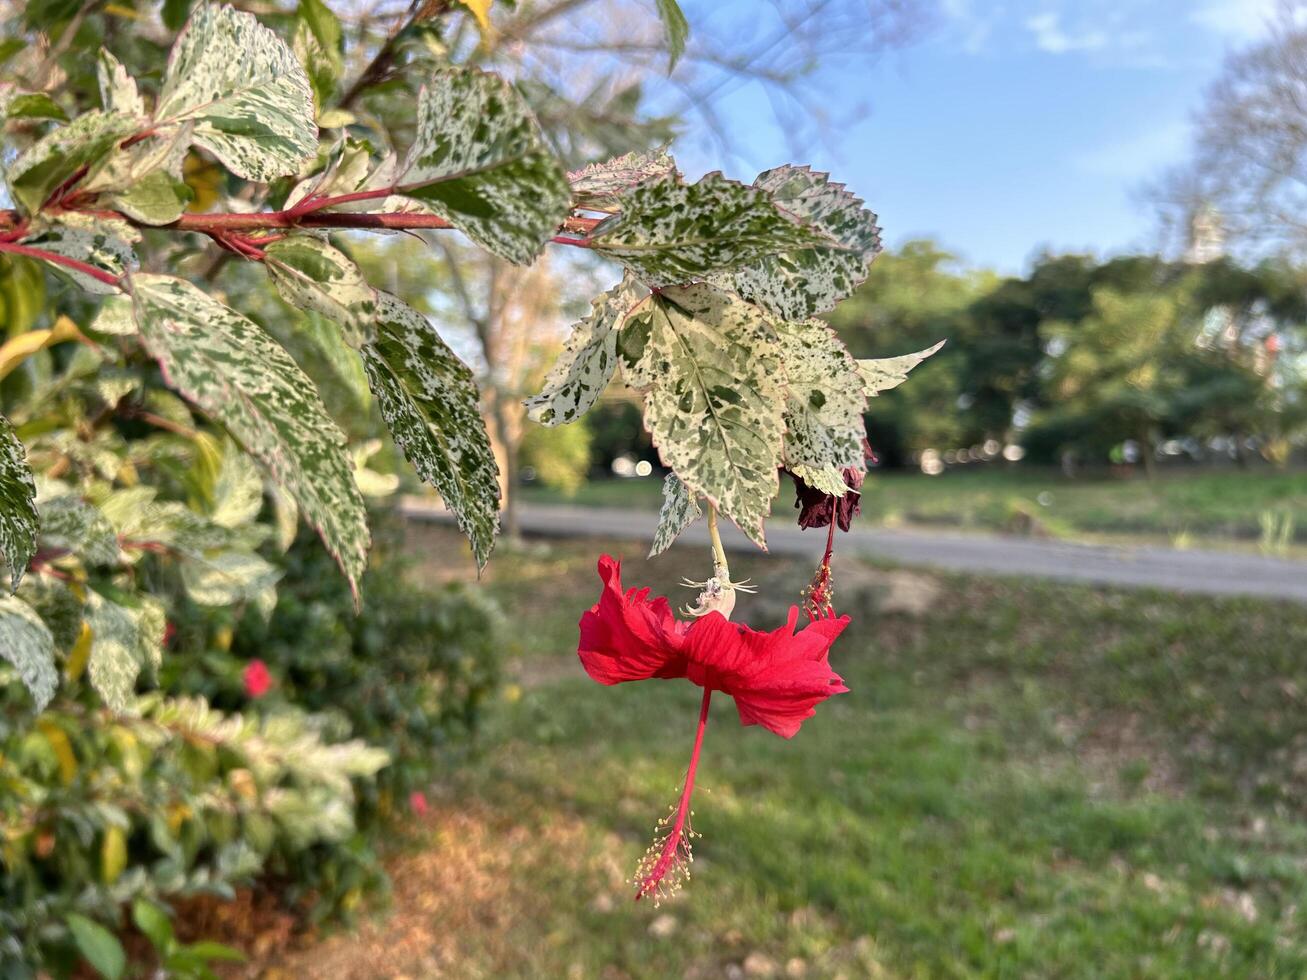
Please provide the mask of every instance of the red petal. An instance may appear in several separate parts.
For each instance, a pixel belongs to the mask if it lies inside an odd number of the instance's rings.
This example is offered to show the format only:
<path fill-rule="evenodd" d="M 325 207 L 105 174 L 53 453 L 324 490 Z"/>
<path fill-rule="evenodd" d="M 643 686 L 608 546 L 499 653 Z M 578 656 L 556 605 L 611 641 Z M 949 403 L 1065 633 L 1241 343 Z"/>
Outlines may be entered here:
<path fill-rule="evenodd" d="M 604 583 L 599 602 L 581 616 L 578 654 L 586 671 L 594 680 L 607 685 L 653 677 L 668 678 L 685 676 L 686 661 L 680 650 L 687 627 L 675 619 L 666 598 L 648 599 L 650 589 L 622 591 L 620 579 L 620 562 L 605 554 L 598 561 L 598 572 Z"/>
<path fill-rule="evenodd" d="M 792 606 L 787 625 L 771 632 L 759 632 L 727 620 L 718 613 L 711 613 L 698 620 L 686 634 L 684 651 L 690 662 L 687 677 L 697 684 L 733 695 L 743 725 L 759 724 L 784 737 L 792 737 L 805 719 L 814 715 L 816 705 L 835 694 L 847 691 L 841 678 L 829 667 L 828 656 L 831 645 L 849 623 L 849 617 L 819 619 L 796 633 L 798 610 Z"/>

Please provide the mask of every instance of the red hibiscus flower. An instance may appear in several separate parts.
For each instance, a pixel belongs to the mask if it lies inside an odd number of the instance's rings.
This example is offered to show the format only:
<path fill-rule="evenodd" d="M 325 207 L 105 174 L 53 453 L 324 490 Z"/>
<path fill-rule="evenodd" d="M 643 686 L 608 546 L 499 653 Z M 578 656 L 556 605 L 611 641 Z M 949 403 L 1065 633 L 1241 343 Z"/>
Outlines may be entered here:
<path fill-rule="evenodd" d="M 712 693 L 717 690 L 734 698 L 742 725 L 760 725 L 785 738 L 792 738 L 821 701 L 848 689 L 828 664 L 829 648 L 850 621 L 848 617 L 823 616 L 797 632 L 798 609 L 792 606 L 786 626 L 765 633 L 728 620 L 719 611 L 710 611 L 692 622 L 677 621 L 666 598 L 649 598 L 649 589 L 622 590 L 619 563 L 607 554 L 599 559 L 598 570 L 604 585 L 598 603 L 581 616 L 578 653 L 585 670 L 594 680 L 607 685 L 652 678 L 685 678 L 704 689 L 697 732 L 681 798 L 674 817 L 659 824 L 668 830 L 657 838 L 636 873 L 637 899 L 651 893 L 658 900 L 674 892 L 688 874 L 690 851 L 689 805 Z"/>
<path fill-rule="evenodd" d="M 272 685 L 272 678 L 265 662 L 258 658 L 249 662 L 242 672 L 242 682 L 246 695 L 252 699 L 258 699 L 267 694 Z"/>
<path fill-rule="evenodd" d="M 429 803 L 424 793 L 415 789 L 409 796 L 409 805 L 410 809 L 416 816 L 421 817 L 426 815 L 429 811 Z"/>

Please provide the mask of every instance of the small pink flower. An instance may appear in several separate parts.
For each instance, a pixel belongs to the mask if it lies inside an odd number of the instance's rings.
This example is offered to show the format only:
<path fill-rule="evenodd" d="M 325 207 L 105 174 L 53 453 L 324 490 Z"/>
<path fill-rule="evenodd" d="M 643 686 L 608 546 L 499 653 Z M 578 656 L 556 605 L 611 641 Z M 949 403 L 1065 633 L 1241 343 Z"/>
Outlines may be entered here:
<path fill-rule="evenodd" d="M 410 793 L 409 798 L 409 805 L 412 812 L 419 817 L 425 816 L 429 810 L 429 805 L 424 793 L 416 790 Z"/>
<path fill-rule="evenodd" d="M 247 696 L 253 699 L 261 698 L 268 693 L 272 686 L 272 678 L 265 662 L 259 659 L 254 659 L 247 664 L 242 673 L 242 680 L 244 689 Z"/>

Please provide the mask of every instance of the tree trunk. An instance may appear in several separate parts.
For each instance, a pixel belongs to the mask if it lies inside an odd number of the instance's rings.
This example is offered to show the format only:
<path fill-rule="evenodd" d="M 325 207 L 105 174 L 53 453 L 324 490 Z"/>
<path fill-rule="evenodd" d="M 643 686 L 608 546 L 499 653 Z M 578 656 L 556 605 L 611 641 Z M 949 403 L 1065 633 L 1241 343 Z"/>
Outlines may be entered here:
<path fill-rule="evenodd" d="M 1146 478 L 1151 481 L 1156 476 L 1156 464 L 1153 444 L 1149 427 L 1145 425 L 1142 429 L 1138 438 L 1140 454 Z"/>

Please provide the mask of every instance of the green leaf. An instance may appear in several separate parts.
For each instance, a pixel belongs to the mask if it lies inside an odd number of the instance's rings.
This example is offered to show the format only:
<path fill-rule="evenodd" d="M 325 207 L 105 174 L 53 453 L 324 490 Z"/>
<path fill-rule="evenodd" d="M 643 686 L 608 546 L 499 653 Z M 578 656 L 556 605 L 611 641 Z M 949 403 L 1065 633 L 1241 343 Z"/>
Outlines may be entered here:
<path fill-rule="evenodd" d="M 783 448 L 785 467 L 810 486 L 839 497 L 847 491 L 843 471 L 848 468 L 865 471 L 865 428 L 863 418 L 866 404 L 857 365 L 840 340 L 826 324 L 816 319 L 782 325 L 779 332 L 787 387 L 785 414 L 786 431 Z"/>
<path fill-rule="evenodd" d="M 719 173 L 711 173 L 689 186 L 671 177 L 640 184 L 621 198 L 621 212 L 603 221 L 591 234 L 595 252 L 620 262 L 652 286 L 658 287 L 692 281 L 720 269 L 746 264 L 761 257 L 811 246 L 832 244 L 826 233 L 802 224 L 797 218 L 779 209 L 766 191 L 726 179 Z"/>
<path fill-rule="evenodd" d="M 663 502 L 660 512 L 659 521 L 648 557 L 653 558 L 667 550 L 683 530 L 701 516 L 702 512 L 695 497 L 673 472 L 665 477 L 663 489 Z"/>
<path fill-rule="evenodd" d="M 164 170 L 154 170 L 145 174 L 133 182 L 128 189 L 109 196 L 108 201 L 113 207 L 134 219 L 148 225 L 164 225 L 176 221 L 184 211 L 185 203 L 173 177 Z"/>
<path fill-rule="evenodd" d="M 132 918 L 135 925 L 150 941 L 157 951 L 165 952 L 174 942 L 174 931 L 168 914 L 159 906 L 139 897 L 132 903 Z"/>
<path fill-rule="evenodd" d="M 420 93 L 415 141 L 395 180 L 398 192 L 421 200 L 486 249 L 516 264 L 529 264 L 569 213 L 570 193 L 565 174 L 521 95 L 501 77 L 474 69 L 452 68 L 437 72 Z"/>
<path fill-rule="evenodd" d="M 329 417 L 313 385 L 284 350 L 256 324 L 214 300 L 189 283 L 166 275 L 136 275 L 131 280 L 138 326 L 147 349 L 157 359 L 173 387 L 221 423 L 293 498 L 342 568 L 357 599 L 358 582 L 365 567 L 370 538 L 363 501 L 352 476 L 343 433 Z"/>
<path fill-rule="evenodd" d="M 106 980 L 119 980 L 126 968 L 126 956 L 120 944 L 113 934 L 99 924 L 77 913 L 68 913 L 65 919 L 79 952 L 94 969 Z"/>
<path fill-rule="evenodd" d="M 783 431 L 783 378 L 779 343 L 773 325 L 755 308 L 728 293 L 703 283 L 666 289 L 628 318 L 623 334 L 632 334 L 631 343 L 622 346 L 627 382 L 645 390 L 645 421 L 664 464 L 695 494 L 704 496 L 761 546 L 765 546 L 763 523 L 777 490 Z"/>
<path fill-rule="evenodd" d="M 50 132 L 17 157 L 8 170 L 7 177 L 13 198 L 30 214 L 37 212 L 54 189 L 84 166 L 90 166 L 114 150 L 118 143 L 137 130 L 142 120 L 120 113 L 107 113 L 97 110 L 84 113 L 68 124 Z"/>
<path fill-rule="evenodd" d="M 869 265 L 881 249 L 880 234 L 875 215 L 862 207 L 862 201 L 847 191 L 842 184 L 831 182 L 827 174 L 788 165 L 761 173 L 753 185 L 771 195 L 776 205 L 828 234 L 832 243 L 762 256 L 713 280 L 784 320 L 799 321 L 831 310 L 866 278 Z"/>
<path fill-rule="evenodd" d="M 68 118 L 64 110 L 48 94 L 37 92 L 35 93 L 17 93 L 10 96 L 4 105 L 4 116 L 9 119 L 52 119 L 66 122 Z"/>
<path fill-rule="evenodd" d="M 68 551 L 77 556 L 87 566 L 115 565 L 120 557 L 116 529 L 98 508 L 74 495 L 63 495 L 40 501 L 40 538 L 47 548 Z"/>
<path fill-rule="evenodd" d="M 343 71 L 343 50 L 341 25 L 335 15 L 319 0 L 300 0 L 292 40 L 292 49 L 304 68 L 312 86 L 319 109 L 331 99 Z"/>
<path fill-rule="evenodd" d="M 377 403 L 395 441 L 421 478 L 438 491 L 469 539 L 478 566 L 485 566 L 498 531 L 498 471 L 478 405 L 478 393 L 471 371 L 453 354 L 426 318 L 393 296 L 378 290 L 378 312 L 372 341 L 361 349 L 365 370 Z"/>
<path fill-rule="evenodd" d="M 318 313 L 340 324 L 352 346 L 359 346 L 367 336 L 376 313 L 377 303 L 375 292 L 367 283 L 353 261 L 325 240 L 309 235 L 294 235 L 267 246 L 265 263 L 283 299 L 293 307 Z"/>
<path fill-rule="evenodd" d="M 905 380 L 911 370 L 942 348 L 945 341 L 941 341 L 930 348 L 914 353 L 887 358 L 858 360 L 857 364 L 865 392 L 868 396 L 875 396 L 881 392 L 895 388 Z"/>
<path fill-rule="evenodd" d="M 689 32 L 689 26 L 677 0 L 656 0 L 658 14 L 663 24 L 669 56 L 668 73 L 671 72 L 684 51 Z"/>
<path fill-rule="evenodd" d="M 257 517 L 263 505 L 263 481 L 256 467 L 245 453 L 233 443 L 228 442 L 225 447 L 213 491 L 213 508 L 209 519 L 218 526 L 233 529 L 249 523 Z"/>
<path fill-rule="evenodd" d="M 25 447 L 15 434 L 12 424 L 4 417 L 0 415 L 0 553 L 10 574 L 10 591 L 16 590 L 35 551 L 39 520 L 35 503 L 35 483 L 27 460 Z"/>
<path fill-rule="evenodd" d="M 230 171 L 245 179 L 266 182 L 283 175 L 296 173 L 318 147 L 310 82 L 291 50 L 271 31 L 261 25 L 252 14 L 208 3 L 198 6 L 171 51 L 154 118 L 161 124 L 194 120 L 193 142 L 213 153 Z"/>
<path fill-rule="evenodd" d="M 131 700 L 142 665 L 141 649 L 142 643 L 137 617 L 126 608 L 105 598 L 94 590 L 88 590 L 85 611 L 86 622 L 91 632 L 91 648 L 88 663 L 88 674 L 92 685 L 108 708 L 114 711 L 124 711 Z"/>
<path fill-rule="evenodd" d="M 138 264 L 131 244 L 139 239 L 139 235 L 122 220 L 93 218 L 75 213 L 65 213 L 56 221 L 48 223 L 39 232 L 24 239 L 25 245 L 77 260 L 120 278 Z M 83 272 L 51 262 L 51 267 L 87 291 L 99 295 L 117 293 L 117 288 Z"/>
<path fill-rule="evenodd" d="M 669 178 L 679 180 L 680 175 L 672 158 L 663 147 L 649 154 L 629 153 L 607 161 L 590 164 L 578 171 L 568 173 L 574 205 L 596 210 L 619 210 L 621 196 L 630 189 L 646 181 Z"/>
<path fill-rule="evenodd" d="M 12 665 L 31 694 L 37 713 L 42 712 L 53 696 L 59 682 L 54 662 L 54 641 L 51 632 L 34 609 L 16 596 L 0 596 L 0 657 Z"/>
<path fill-rule="evenodd" d="M 136 117 L 145 116 L 145 107 L 135 81 L 127 72 L 124 66 L 105 48 L 101 47 L 97 58 L 97 76 L 102 109 L 107 112 L 117 112 Z"/>
<path fill-rule="evenodd" d="M 542 391 L 524 403 L 532 420 L 543 425 L 552 426 L 572 422 L 588 411 L 606 387 L 616 367 L 618 331 L 620 323 L 645 292 L 637 280 L 627 274 L 622 281 L 593 301 L 591 313 L 574 325 L 563 350 L 545 378 Z"/>

